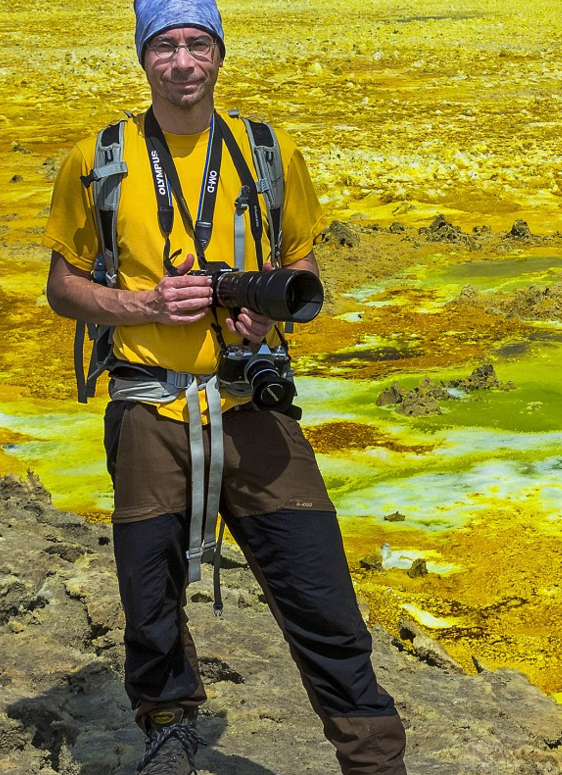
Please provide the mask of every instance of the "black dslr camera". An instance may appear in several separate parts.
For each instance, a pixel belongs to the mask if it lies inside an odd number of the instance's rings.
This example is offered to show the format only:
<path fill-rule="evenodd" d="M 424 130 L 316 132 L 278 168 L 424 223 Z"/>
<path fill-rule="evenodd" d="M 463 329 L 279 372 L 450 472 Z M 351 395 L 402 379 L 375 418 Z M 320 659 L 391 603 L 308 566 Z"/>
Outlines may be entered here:
<path fill-rule="evenodd" d="M 272 320 L 303 323 L 314 319 L 321 310 L 324 297 L 322 284 L 315 274 L 308 271 L 285 269 L 275 269 L 268 272 L 254 271 L 239 271 L 222 262 L 209 262 L 204 269 L 192 273 L 212 277 L 213 304 L 234 310 L 245 307 Z M 248 345 L 231 345 L 222 352 L 217 374 L 220 386 L 233 396 L 250 396 L 257 409 L 287 412 L 296 393 L 289 356 L 284 346 L 278 346 L 271 349 L 264 343 L 255 354 Z"/>

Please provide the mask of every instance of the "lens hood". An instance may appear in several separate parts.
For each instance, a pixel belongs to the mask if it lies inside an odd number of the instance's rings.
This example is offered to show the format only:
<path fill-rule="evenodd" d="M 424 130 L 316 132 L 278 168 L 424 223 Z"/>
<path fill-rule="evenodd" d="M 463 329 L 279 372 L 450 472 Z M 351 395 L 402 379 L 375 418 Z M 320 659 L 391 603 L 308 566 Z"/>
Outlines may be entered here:
<path fill-rule="evenodd" d="M 267 272 L 253 271 L 226 273 L 217 278 L 215 289 L 215 301 L 221 306 L 233 309 L 246 307 L 273 320 L 302 323 L 308 322 L 315 318 L 321 310 L 324 298 L 322 283 L 314 273 L 304 270 L 277 269 Z"/>

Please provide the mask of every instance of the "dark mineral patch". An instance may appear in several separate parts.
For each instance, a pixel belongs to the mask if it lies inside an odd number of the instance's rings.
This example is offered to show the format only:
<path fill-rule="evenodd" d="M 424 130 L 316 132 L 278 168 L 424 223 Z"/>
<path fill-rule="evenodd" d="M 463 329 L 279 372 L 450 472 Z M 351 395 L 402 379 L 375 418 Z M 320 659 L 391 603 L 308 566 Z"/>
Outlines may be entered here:
<path fill-rule="evenodd" d="M 490 226 L 484 225 L 477 225 L 473 227 L 473 234 L 476 236 L 488 236 L 492 234 L 492 230 Z"/>
<path fill-rule="evenodd" d="M 407 571 L 407 575 L 411 578 L 416 578 L 426 576 L 428 572 L 426 561 L 422 558 L 418 558 L 413 561 L 411 567 Z"/>
<path fill-rule="evenodd" d="M 507 238 L 522 239 L 531 239 L 533 236 L 528 225 L 526 221 L 519 219 L 516 220 L 511 229 L 506 235 Z"/>
<path fill-rule="evenodd" d="M 463 306 L 482 306 L 482 297 L 479 291 L 471 284 L 467 284 L 462 288 L 460 294 L 450 303 Z"/>
<path fill-rule="evenodd" d="M 485 364 L 473 370 L 473 371 L 467 379 L 457 379 L 451 380 L 446 383 L 447 386 L 468 391 L 499 388 L 502 385 L 498 379 L 492 364 Z"/>
<path fill-rule="evenodd" d="M 396 412 L 403 415 L 415 417 L 436 414 L 440 414 L 442 410 L 436 398 L 430 394 L 416 390 L 410 391 L 399 405 L 397 405 Z"/>
<path fill-rule="evenodd" d="M 419 235 L 425 237 L 426 240 L 433 242 L 444 242 L 462 245 L 471 249 L 476 249 L 477 245 L 474 239 L 471 235 L 467 234 L 459 227 L 454 225 L 447 220 L 444 215 L 440 214 L 434 220 L 429 227 L 421 227 L 419 230 Z"/>
<path fill-rule="evenodd" d="M 381 556 L 379 552 L 373 552 L 373 553 L 359 560 L 359 566 L 364 569 L 370 571 L 374 570 L 378 571 L 382 570 L 382 560 Z"/>
<path fill-rule="evenodd" d="M 360 237 L 357 231 L 347 224 L 337 220 L 333 220 L 323 233 L 323 242 L 334 242 L 342 246 L 349 247 L 357 247 L 360 242 Z"/>
<path fill-rule="evenodd" d="M 404 521 L 407 517 L 399 511 L 394 512 L 384 516 L 384 520 L 386 521 L 393 522 Z"/>
<path fill-rule="evenodd" d="M 397 381 L 380 393 L 376 401 L 377 406 L 393 406 L 395 411 L 400 414 L 414 417 L 441 413 L 440 401 L 460 400 L 449 389 L 451 388 L 468 392 L 478 390 L 487 390 L 491 389 L 512 390 L 516 388 L 512 382 L 502 383 L 497 377 L 493 365 L 485 364 L 474 369 L 469 377 L 450 380 L 439 384 L 435 383 L 430 377 L 424 377 L 415 388 L 408 390 L 403 388 Z"/>
<path fill-rule="evenodd" d="M 376 401 L 376 406 L 386 406 L 401 403 L 404 399 L 406 392 L 404 388 L 402 388 L 398 382 L 394 382 L 390 387 L 384 389 L 379 395 Z"/>
<path fill-rule="evenodd" d="M 438 385 L 428 377 L 424 377 L 416 388 L 409 390 L 402 388 L 398 382 L 394 382 L 389 388 L 385 388 L 378 397 L 376 403 L 380 406 L 394 406 L 397 413 L 409 416 L 419 416 L 442 413 L 438 400 L 450 400 L 454 398 L 442 385 Z"/>

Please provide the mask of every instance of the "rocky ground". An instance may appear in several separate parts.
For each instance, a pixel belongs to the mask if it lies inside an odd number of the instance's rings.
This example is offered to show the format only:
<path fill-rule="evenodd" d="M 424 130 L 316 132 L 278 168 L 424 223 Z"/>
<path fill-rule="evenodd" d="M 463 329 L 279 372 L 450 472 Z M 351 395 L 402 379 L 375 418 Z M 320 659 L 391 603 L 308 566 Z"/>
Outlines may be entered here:
<path fill-rule="evenodd" d="M 473 370 L 469 378 L 450 380 L 437 384 L 434 380 L 427 376 L 422 379 L 416 387 L 410 390 L 404 389 L 398 381 L 382 391 L 376 402 L 378 406 L 393 406 L 398 414 L 415 417 L 433 414 L 440 414 L 442 410 L 440 402 L 444 401 L 459 400 L 459 394 L 465 395 L 471 391 L 490 390 L 512 390 L 517 389 L 512 382 L 503 383 L 498 380 L 493 364 L 485 364 Z"/>
<path fill-rule="evenodd" d="M 133 775 L 143 741 L 133 722 L 122 686 L 122 620 L 113 568 L 110 526 L 88 524 L 84 519 L 52 508 L 49 495 L 31 474 L 24 482 L 10 475 L 0 479 L 0 682 L 0 771 L 5 775 Z M 337 772 L 334 755 L 309 707 L 283 641 L 239 552 L 228 547 L 223 560 L 225 615 L 220 619 L 213 617 L 210 573 L 190 589 L 189 612 L 210 697 L 200 721 L 200 732 L 208 743 L 198 757 L 201 775 L 324 775 Z M 394 693 L 409 734 L 408 761 L 410 775 L 481 775 L 551 775 L 562 772 L 562 710 L 519 673 L 508 670 L 490 671 L 479 663 L 477 676 L 466 676 L 441 648 L 406 621 L 398 641 L 376 626 L 373 630 L 376 669 L 382 683 Z"/>
<path fill-rule="evenodd" d="M 342 308 L 341 294 L 370 280 L 382 280 L 415 264 L 431 260 L 437 250 L 447 254 L 451 264 L 458 260 L 467 261 L 467 252 L 475 253 L 474 258 L 484 257 L 488 259 L 535 249 L 562 249 L 562 234 L 558 231 L 548 234 L 533 234 L 526 221 L 519 219 L 514 221 L 510 229 L 496 232 L 484 225 L 476 225 L 468 232 L 441 214 L 424 226 L 417 228 L 396 221 L 387 227 L 367 221 L 359 213 L 349 221 L 332 221 L 324 231 L 322 242 L 316 249 L 322 269 L 322 278 L 326 288 L 327 306 L 330 311 Z M 554 320 L 562 319 L 562 288 L 557 278 L 549 288 L 535 287 L 508 293 L 483 294 L 467 283 L 460 296 L 450 303 L 465 308 L 465 314 L 469 314 L 468 308 L 474 307 L 502 313 L 513 318 L 545 319 Z M 342 260 L 346 269 L 342 273 Z"/>

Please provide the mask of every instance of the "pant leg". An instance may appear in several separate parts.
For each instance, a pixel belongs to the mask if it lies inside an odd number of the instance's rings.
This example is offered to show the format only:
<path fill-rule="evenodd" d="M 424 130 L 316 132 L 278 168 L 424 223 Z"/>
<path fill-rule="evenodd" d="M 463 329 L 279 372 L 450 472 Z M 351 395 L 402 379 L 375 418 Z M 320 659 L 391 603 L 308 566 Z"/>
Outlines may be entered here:
<path fill-rule="evenodd" d="M 282 509 L 273 513 L 235 518 L 226 516 L 229 528 L 243 549 L 291 648 L 313 707 L 322 719 L 326 736 L 335 746 L 343 775 L 406 775 L 403 761 L 405 734 L 392 699 L 377 683 L 371 662 L 372 640 L 358 608 L 344 552 L 337 517 L 331 512 Z"/>
<path fill-rule="evenodd" d="M 188 541 L 188 521 L 183 513 L 170 513 L 138 522 L 114 524 L 114 545 L 120 593 L 126 619 L 125 641 L 125 686 L 133 707 L 139 710 L 138 717 L 160 704 L 175 701 L 190 707 L 197 706 L 206 699 L 199 672 L 195 647 L 190 634 L 184 609 L 186 581 L 185 549 Z"/>
<path fill-rule="evenodd" d="M 185 612 L 186 563 L 185 555 L 188 539 L 190 505 L 186 484 L 190 464 L 187 426 L 159 416 L 155 407 L 124 401 L 112 401 L 107 407 L 105 417 L 105 442 L 108 469 L 116 491 L 116 499 L 121 505 L 121 512 L 114 516 L 114 544 L 120 592 L 126 619 L 125 642 L 125 688 L 137 713 L 137 721 L 143 727 L 144 714 L 163 704 L 179 703 L 189 708 L 198 707 L 206 698 L 199 674 L 196 650 L 187 623 Z"/>

